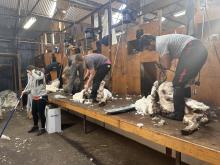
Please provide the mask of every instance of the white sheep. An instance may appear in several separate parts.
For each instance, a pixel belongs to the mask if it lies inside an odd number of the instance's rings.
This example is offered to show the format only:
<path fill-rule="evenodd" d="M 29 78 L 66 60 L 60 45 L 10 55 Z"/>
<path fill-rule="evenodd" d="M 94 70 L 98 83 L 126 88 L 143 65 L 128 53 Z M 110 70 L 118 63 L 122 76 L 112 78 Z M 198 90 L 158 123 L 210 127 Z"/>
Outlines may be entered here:
<path fill-rule="evenodd" d="M 112 99 L 112 93 L 108 90 L 104 88 L 105 84 L 105 83 L 106 82 L 102 81 L 98 90 L 97 96 L 96 100 L 97 100 L 100 106 L 104 106 L 107 102 L 107 101 Z M 86 100 L 91 93 L 91 89 L 90 89 L 87 91 L 86 92 L 84 88 L 82 91 L 74 94 L 72 98 L 73 101 L 81 103 L 85 103 Z"/>
<path fill-rule="evenodd" d="M 151 94 L 146 97 L 148 98 L 143 98 L 139 100 L 136 101 L 135 106 L 136 109 L 138 114 L 147 115 L 147 114 L 151 115 L 156 114 L 160 111 L 160 112 L 167 113 L 174 112 L 173 95 L 173 87 L 172 82 L 166 82 L 162 83 L 158 88 L 158 82 L 155 82 L 153 88 L 152 86 Z M 182 131 L 183 134 L 190 134 L 197 130 L 201 124 L 206 124 L 209 120 L 207 114 L 207 112 L 209 108 L 209 106 L 195 100 L 186 98 L 188 99 L 185 99 L 186 106 L 185 107 L 185 115 L 183 121 L 183 123 L 187 125 Z"/>

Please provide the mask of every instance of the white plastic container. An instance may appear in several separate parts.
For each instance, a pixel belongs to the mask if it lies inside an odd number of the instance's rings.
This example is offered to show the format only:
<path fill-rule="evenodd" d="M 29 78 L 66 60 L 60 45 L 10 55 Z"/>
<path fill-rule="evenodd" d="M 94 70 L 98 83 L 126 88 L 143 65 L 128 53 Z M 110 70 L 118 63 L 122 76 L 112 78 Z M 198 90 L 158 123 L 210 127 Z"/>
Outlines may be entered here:
<path fill-rule="evenodd" d="M 49 134 L 52 133 L 58 132 L 58 133 L 62 132 L 61 129 L 61 109 L 59 108 L 55 108 L 50 106 L 46 106 L 45 110 L 46 120 L 46 129 Z"/>

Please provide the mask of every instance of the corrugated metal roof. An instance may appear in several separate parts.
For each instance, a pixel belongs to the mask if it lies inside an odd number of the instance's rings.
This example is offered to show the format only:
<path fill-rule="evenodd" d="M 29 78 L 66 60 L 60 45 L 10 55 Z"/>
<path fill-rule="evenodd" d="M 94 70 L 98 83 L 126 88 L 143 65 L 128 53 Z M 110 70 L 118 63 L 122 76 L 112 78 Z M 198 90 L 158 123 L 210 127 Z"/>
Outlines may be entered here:
<path fill-rule="evenodd" d="M 46 17 L 52 18 L 55 14 L 57 11 L 56 6 L 57 8 L 57 1 L 59 0 L 40 0 L 38 4 L 36 6 L 34 5 L 39 1 L 37 0 L 20 0 L 21 4 L 21 15 L 26 16 L 26 14 L 30 12 L 30 10 L 35 6 L 34 10 L 33 11 L 34 14 L 40 15 Z M 0 0 L 0 21 L 5 23 L 0 25 L 0 27 L 6 27 L 6 31 L 8 27 L 12 27 L 12 29 L 15 24 L 16 16 L 17 15 L 16 11 L 18 4 L 18 0 Z M 63 19 L 67 21 L 71 21 L 71 22 L 80 20 L 82 18 L 90 13 L 92 11 L 85 10 L 85 8 L 78 8 L 75 6 L 71 5 L 67 10 L 67 11 Z M 30 31 L 26 31 L 26 33 L 28 33 L 32 30 L 39 31 L 39 29 L 42 31 L 46 31 L 50 30 L 50 23 L 53 21 L 47 19 L 41 18 L 43 17 L 40 18 L 36 16 L 37 18 L 37 22 L 32 26 Z M 167 8 L 162 12 L 166 14 L 173 11 L 176 9 L 180 8 L 180 6 L 176 6 L 175 5 L 171 6 Z M 112 4 L 112 8 L 114 8 L 119 9 L 122 3 L 116 1 Z M 140 1 L 142 5 L 150 1 L 155 1 L 153 0 L 135 0 L 130 2 L 136 2 L 140 3 Z M 102 4 L 109 2 L 109 0 L 89 0 L 92 1 Z M 82 22 L 90 23 L 90 18 L 88 17 L 87 19 Z M 25 16 L 21 21 L 20 27 L 21 27 L 25 20 Z M 10 19 L 5 16 L 6 15 L 13 15 Z M 169 22 L 164 22 L 164 24 L 169 24 L 170 20 Z M 57 18 L 59 17 L 55 17 L 53 18 Z M 38 33 L 40 32 L 35 32 Z"/>
<path fill-rule="evenodd" d="M 65 14 L 64 20 L 75 21 L 77 21 L 83 17 L 90 13 L 90 11 L 85 10 L 77 8 L 73 6 L 71 7 L 67 10 L 66 16 Z"/>
<path fill-rule="evenodd" d="M 52 18 L 56 11 L 56 7 L 57 3 L 56 1 L 48 0 L 41 0 L 35 8 L 33 12 L 38 14 L 47 16 L 51 18 Z"/>
<path fill-rule="evenodd" d="M 38 0 L 21 0 L 21 9 L 25 11 L 26 10 L 31 10 Z"/>
<path fill-rule="evenodd" d="M 1 0 L 0 2 L 0 6 L 5 7 L 11 9 L 16 9 L 17 8 L 18 0 Z"/>
<path fill-rule="evenodd" d="M 110 1 L 108 0 L 92 0 L 98 3 L 104 4 Z"/>
<path fill-rule="evenodd" d="M 16 17 L 16 12 L 10 9 L 5 8 L 1 7 L 0 8 L 0 22 L 2 22 L 0 25 L 1 27 L 10 28 L 14 26 L 15 24 L 16 19 L 15 15 Z M 12 14 L 14 17 L 11 17 Z"/>

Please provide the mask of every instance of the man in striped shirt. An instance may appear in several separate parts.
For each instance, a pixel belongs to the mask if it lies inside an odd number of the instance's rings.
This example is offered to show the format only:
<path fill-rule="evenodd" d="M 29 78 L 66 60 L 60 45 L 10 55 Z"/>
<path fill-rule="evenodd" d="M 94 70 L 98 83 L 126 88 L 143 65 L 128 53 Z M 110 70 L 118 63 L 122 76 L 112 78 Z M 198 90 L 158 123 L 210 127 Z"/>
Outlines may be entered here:
<path fill-rule="evenodd" d="M 185 107 L 185 102 L 184 98 L 191 96 L 190 90 L 187 86 L 191 80 L 195 79 L 202 67 L 205 63 L 207 58 L 208 53 L 206 48 L 204 46 L 201 41 L 191 36 L 180 34 L 167 34 L 169 35 L 156 36 L 150 35 L 146 35 L 142 36 L 142 43 L 143 49 L 147 49 L 152 51 L 156 51 L 160 54 L 159 56 L 159 60 L 164 70 L 170 69 L 172 60 L 178 59 L 178 63 L 176 68 L 175 75 L 173 81 L 174 92 L 173 96 L 174 102 L 174 109 L 175 109 L 174 113 L 168 114 L 166 117 L 176 120 L 181 121 L 183 120 Z"/>

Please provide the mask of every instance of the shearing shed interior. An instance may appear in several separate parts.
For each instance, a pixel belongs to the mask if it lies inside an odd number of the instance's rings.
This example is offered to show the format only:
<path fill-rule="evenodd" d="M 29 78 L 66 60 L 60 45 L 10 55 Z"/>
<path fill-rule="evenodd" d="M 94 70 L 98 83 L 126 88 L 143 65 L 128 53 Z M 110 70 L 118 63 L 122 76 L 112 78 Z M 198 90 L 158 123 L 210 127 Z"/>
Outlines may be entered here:
<path fill-rule="evenodd" d="M 220 165 L 220 160 L 220 17 L 219 13 L 220 7 L 220 0 L 0 0 L 0 165 L 152 165 Z"/>

